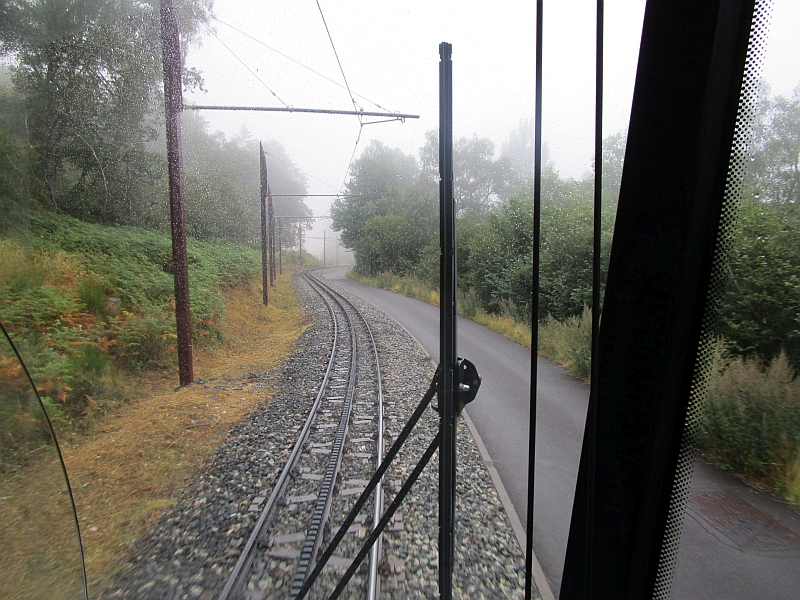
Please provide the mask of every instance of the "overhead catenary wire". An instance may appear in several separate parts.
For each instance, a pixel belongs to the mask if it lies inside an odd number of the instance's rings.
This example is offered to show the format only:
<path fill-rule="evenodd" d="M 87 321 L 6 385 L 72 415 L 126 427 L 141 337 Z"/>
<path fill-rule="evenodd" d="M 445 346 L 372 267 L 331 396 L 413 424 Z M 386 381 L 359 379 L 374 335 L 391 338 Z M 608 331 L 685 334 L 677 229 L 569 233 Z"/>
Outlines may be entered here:
<path fill-rule="evenodd" d="M 204 24 L 204 25 L 211 35 L 232 55 L 272 94 L 284 107 L 288 108 L 290 106 L 280 98 L 275 91 L 272 90 L 249 66 L 226 44 L 221 40 L 211 28 Z"/>
<path fill-rule="evenodd" d="M 360 141 L 361 134 L 363 130 L 364 123 L 360 121 L 360 125 L 358 134 L 350 159 L 343 182 L 342 183 L 341 190 L 344 190 L 346 185 L 350 170 L 352 166 L 357 148 Z"/>
<path fill-rule="evenodd" d="M 351 91 L 340 60 L 337 52 L 329 29 L 322 10 L 318 0 L 316 2 L 318 8 L 330 42 L 346 87 L 348 94 L 349 94 L 355 110 L 359 110 L 360 108 L 356 102 Z"/>
<path fill-rule="evenodd" d="M 319 72 L 264 42 L 242 30 L 222 20 L 217 17 L 213 17 L 216 21 L 224 25 L 264 47 L 331 83 L 347 91 L 347 87 L 335 80 Z M 357 92 L 352 92 L 353 95 L 360 98 L 382 110 L 389 112 L 395 112 Z"/>
<path fill-rule="evenodd" d="M 292 163 L 288 161 L 282 159 L 272 154 L 265 150 L 265 154 L 278 161 L 295 169 L 304 175 L 324 185 L 337 192 L 337 196 L 339 191 L 336 187 L 335 187 L 325 182 L 320 179 L 315 177 L 304 171 Z"/>
<path fill-rule="evenodd" d="M 316 2 L 322 19 L 335 56 L 347 90 L 355 109 L 358 110 L 360 109 L 354 98 L 345 74 L 329 29 L 322 10 L 318 0 Z M 359 130 L 343 181 L 341 188 L 344 190 L 355 155 L 363 130 L 364 124 L 362 116 L 358 116 L 360 126 Z"/>

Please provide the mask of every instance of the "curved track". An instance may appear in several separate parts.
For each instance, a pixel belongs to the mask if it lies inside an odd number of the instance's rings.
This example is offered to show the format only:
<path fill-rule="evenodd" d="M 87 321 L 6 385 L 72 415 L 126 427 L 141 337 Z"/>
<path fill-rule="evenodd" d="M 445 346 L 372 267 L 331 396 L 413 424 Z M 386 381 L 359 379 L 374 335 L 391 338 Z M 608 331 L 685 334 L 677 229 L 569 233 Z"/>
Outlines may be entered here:
<path fill-rule="evenodd" d="M 295 598 L 315 563 L 318 552 L 331 536 L 330 532 L 349 510 L 380 463 L 383 453 L 383 399 L 380 370 L 376 345 L 368 323 L 359 310 L 343 296 L 315 277 L 305 273 L 304 278 L 326 303 L 333 323 L 333 339 L 330 357 L 316 397 L 293 449 L 219 598 L 258 598 L 257 583 L 267 560 L 279 559 L 291 576 L 287 578 L 286 598 Z M 351 587 L 360 583 L 368 600 L 379 597 L 380 541 L 373 546 L 367 572 L 351 583 Z M 367 532 L 367 526 L 358 524 L 341 544 L 338 564 L 349 563 L 348 553 Z M 323 596 L 328 588 L 332 590 L 338 580 L 335 569 L 325 569 L 309 597 Z M 370 530 L 378 523 L 383 505 L 383 490 L 380 485 L 376 488 Z M 367 515 L 361 515 L 358 522 L 366 523 Z"/>

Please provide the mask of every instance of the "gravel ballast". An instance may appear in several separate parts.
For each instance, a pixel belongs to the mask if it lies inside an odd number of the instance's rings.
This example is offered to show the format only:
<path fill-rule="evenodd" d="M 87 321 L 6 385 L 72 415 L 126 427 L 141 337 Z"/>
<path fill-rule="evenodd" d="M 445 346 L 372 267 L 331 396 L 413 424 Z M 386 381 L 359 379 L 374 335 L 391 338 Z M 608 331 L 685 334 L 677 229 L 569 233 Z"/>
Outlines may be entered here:
<path fill-rule="evenodd" d="M 255 499 L 268 496 L 305 420 L 327 366 L 332 336 L 331 318 L 322 299 L 298 278 L 296 284 L 304 309 L 312 316 L 294 354 L 272 373 L 250 373 L 243 393 L 263 394 L 265 402 L 233 428 L 215 453 L 210 465 L 183 492 L 178 502 L 165 512 L 150 531 L 132 544 L 129 560 L 107 598 L 216 598 L 260 514 L 250 509 Z M 456 568 L 454 574 L 454 599 L 524 598 L 524 559 L 503 506 L 474 440 L 462 419 L 459 426 L 456 537 Z M 380 590 L 382 598 L 438 598 L 438 461 L 435 454 L 384 535 Z M 411 336 L 386 314 L 357 297 L 342 291 L 367 317 L 377 344 L 383 380 L 388 448 L 427 389 L 434 371 L 430 360 Z M 387 507 L 438 429 L 438 415 L 429 408 L 384 478 Z M 288 590 L 272 590 L 269 562 L 281 560 L 272 556 L 264 565 L 256 588 L 251 582 L 252 598 L 287 598 Z M 353 581 L 343 597 L 362 598 L 366 595 Z M 195 385 L 215 386 L 238 385 L 242 382 L 206 381 Z M 333 531 L 346 516 L 337 512 L 331 515 Z M 325 571 L 343 573 L 344 568 L 334 564 Z M 321 589 L 311 597 L 323 597 Z"/>

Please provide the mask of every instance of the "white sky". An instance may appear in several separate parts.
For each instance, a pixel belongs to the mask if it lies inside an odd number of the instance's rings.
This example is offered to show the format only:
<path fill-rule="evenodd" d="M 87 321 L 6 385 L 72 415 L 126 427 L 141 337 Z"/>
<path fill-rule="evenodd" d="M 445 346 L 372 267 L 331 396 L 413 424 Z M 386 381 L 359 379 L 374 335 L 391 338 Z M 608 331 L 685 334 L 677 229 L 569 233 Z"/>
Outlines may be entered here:
<path fill-rule="evenodd" d="M 394 3 L 357 0 L 319 0 L 351 90 L 391 110 L 422 115 L 421 119 L 371 125 L 363 129 L 356 156 L 374 139 L 417 156 L 426 131 L 438 128 L 438 45 L 442 40 L 453 44 L 454 100 L 454 135 L 489 137 L 498 149 L 521 119 L 534 117 L 535 2 L 497 0 L 489 3 L 409 0 Z M 594 92 L 595 2 L 591 0 L 545 1 L 543 133 L 560 173 L 577 178 L 590 170 L 593 146 Z M 309 193 L 334 193 L 341 188 L 359 130 L 357 117 L 271 113 L 205 113 L 212 129 L 234 135 L 244 124 L 255 138 L 273 138 L 281 142 L 296 165 L 309 175 Z M 215 0 L 214 13 L 220 19 L 339 83 L 343 82 L 315 0 Z M 609 0 L 605 5 L 605 53 L 604 136 L 623 130 L 628 123 L 645 0 Z M 295 107 L 353 109 L 346 91 L 216 21 L 215 34 L 287 104 Z M 213 36 L 206 34 L 200 47 L 190 48 L 186 63 L 203 71 L 207 93 L 186 96 L 186 103 L 229 105 L 281 106 L 280 102 Z M 774 93 L 789 94 L 800 82 L 800 1 L 776 0 L 763 72 Z M 327 214 L 327 199 L 307 200 L 315 214 Z M 356 96 L 364 110 L 378 110 L 374 105 Z M 323 223 L 312 235 L 318 235 L 331 224 Z"/>

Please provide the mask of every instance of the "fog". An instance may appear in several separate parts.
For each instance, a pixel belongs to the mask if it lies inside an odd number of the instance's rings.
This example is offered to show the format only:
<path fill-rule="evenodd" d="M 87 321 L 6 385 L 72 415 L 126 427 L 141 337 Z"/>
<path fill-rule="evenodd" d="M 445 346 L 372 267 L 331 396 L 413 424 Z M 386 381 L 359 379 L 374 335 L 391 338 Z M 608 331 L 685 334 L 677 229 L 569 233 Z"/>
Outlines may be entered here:
<path fill-rule="evenodd" d="M 417 157 L 426 131 L 438 128 L 438 45 L 442 40 L 453 44 L 454 110 L 454 135 L 488 137 L 498 149 L 522 119 L 534 117 L 535 4 L 499 0 L 491 3 L 428 2 L 378 3 L 355 0 L 319 1 L 343 71 L 359 108 L 419 114 L 420 118 L 361 126 L 358 117 L 280 113 L 204 112 L 211 128 L 232 135 L 246 127 L 255 138 L 281 141 L 294 163 L 307 174 L 310 194 L 330 194 L 342 191 L 350 161 L 375 139 Z M 353 110 L 353 105 L 316 2 L 280 0 L 271 2 L 217 0 L 213 6 L 216 19 L 197 45 L 187 49 L 187 64 L 203 72 L 206 92 L 187 94 L 185 102 L 210 105 L 283 106 Z M 595 2 L 584 0 L 544 3 L 544 48 L 543 137 L 562 176 L 581 178 L 591 171 L 593 142 L 595 39 Z M 645 0 L 621 0 L 605 3 L 605 45 L 604 136 L 626 129 L 630 109 Z M 774 93 L 789 94 L 800 80 L 794 60 L 800 53 L 800 43 L 795 33 L 800 17 L 800 6 L 787 0 L 777 0 L 763 73 Z M 323 228 L 330 235 L 330 221 L 321 220 L 309 235 L 308 248 L 321 256 Z M 327 215 L 331 198 L 310 198 L 306 201 L 315 215 Z"/>

